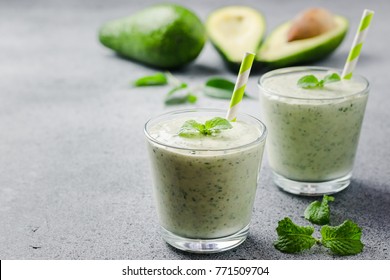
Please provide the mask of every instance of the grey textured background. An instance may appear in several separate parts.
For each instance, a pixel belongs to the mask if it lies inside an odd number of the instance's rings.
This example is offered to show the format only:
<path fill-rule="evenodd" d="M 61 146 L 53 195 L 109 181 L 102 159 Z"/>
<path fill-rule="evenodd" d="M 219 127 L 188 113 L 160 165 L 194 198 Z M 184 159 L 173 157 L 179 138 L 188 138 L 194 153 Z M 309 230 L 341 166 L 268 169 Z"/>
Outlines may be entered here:
<path fill-rule="evenodd" d="M 167 88 L 162 87 L 135 89 L 130 88 L 129 80 L 157 71 L 120 58 L 97 42 L 97 28 L 106 20 L 130 14 L 157 1 L 143 0 L 83 1 L 1 0 L 0 5 L 0 259 L 339 259 L 322 248 L 296 255 L 286 255 L 275 250 L 271 244 L 276 237 L 275 229 L 277 221 L 288 215 L 299 224 L 307 224 L 302 217 L 305 208 L 312 198 L 298 197 L 279 191 L 271 182 L 269 165 L 264 159 L 249 238 L 244 244 L 228 252 L 212 255 L 195 255 L 178 251 L 165 244 L 159 236 L 157 219 L 151 195 L 151 181 L 143 132 L 145 120 L 162 112 L 191 106 L 165 107 L 163 101 Z M 268 1 L 188 1 L 179 2 L 191 8 L 204 20 L 213 9 L 224 5 L 240 3 L 250 5 L 264 12 L 269 30 L 309 6 L 323 6 L 350 19 L 351 29 L 345 41 L 333 55 L 316 64 L 342 68 L 363 9 L 368 8 L 375 10 L 376 14 L 356 72 L 366 76 L 373 83 L 363 127 L 352 185 L 346 190 L 336 195 L 336 201 L 332 204 L 333 224 L 337 224 L 349 217 L 363 227 L 364 252 L 346 259 L 390 259 L 390 146 L 389 142 L 390 128 L 389 66 L 390 2 L 385 0 L 373 1 L 292 1 L 288 0 Z M 193 84 L 200 84 L 213 74 L 233 79 L 235 75 L 227 71 L 215 50 L 208 43 L 194 64 L 174 73 L 183 81 Z M 201 96 L 196 106 L 226 108 L 229 102 Z M 257 100 L 245 100 L 240 109 L 259 117 L 259 107 Z M 258 96 L 256 82 L 262 73 L 253 73 L 248 84 L 248 93 Z"/>

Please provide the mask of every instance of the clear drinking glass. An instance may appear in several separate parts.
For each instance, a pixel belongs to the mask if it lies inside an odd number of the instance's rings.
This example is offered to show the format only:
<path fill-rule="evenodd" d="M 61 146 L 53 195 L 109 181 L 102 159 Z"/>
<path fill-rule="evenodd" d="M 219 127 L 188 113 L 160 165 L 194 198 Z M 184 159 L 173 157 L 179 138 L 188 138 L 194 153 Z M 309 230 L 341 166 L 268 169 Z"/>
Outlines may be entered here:
<path fill-rule="evenodd" d="M 273 172 L 274 183 L 287 192 L 303 195 L 319 195 L 335 193 L 344 189 L 349 185 L 369 91 L 369 83 L 363 76 L 353 75 L 352 82 L 344 81 L 326 84 L 324 88 L 317 91 L 310 89 L 300 89 L 297 85 L 298 77 L 310 74 L 321 76 L 334 72 L 340 73 L 339 70 L 320 67 L 291 67 L 268 72 L 259 79 L 260 97 L 262 116 L 269 132 L 267 143 L 267 150 L 268 160 Z M 297 89 L 302 90 L 305 94 L 292 93 Z M 292 77 L 294 77 L 295 88 L 291 89 Z"/>
<path fill-rule="evenodd" d="M 184 148 L 179 144 L 172 144 L 160 139 L 158 134 L 164 134 L 164 126 L 156 128 L 162 124 L 176 119 L 185 120 L 202 118 L 225 117 L 226 111 L 210 109 L 195 109 L 178 111 L 161 115 L 148 121 L 145 126 L 145 134 L 147 139 L 154 185 L 154 196 L 161 229 L 162 236 L 166 242 L 179 249 L 192 252 L 203 253 L 221 252 L 237 246 L 245 240 L 248 233 L 257 186 L 266 136 L 266 128 L 262 122 L 252 116 L 238 113 L 237 120 L 251 125 L 251 129 L 257 130 L 254 140 L 229 147 L 229 137 L 225 145 L 216 147 Z M 181 138 L 179 142 L 187 139 Z"/>

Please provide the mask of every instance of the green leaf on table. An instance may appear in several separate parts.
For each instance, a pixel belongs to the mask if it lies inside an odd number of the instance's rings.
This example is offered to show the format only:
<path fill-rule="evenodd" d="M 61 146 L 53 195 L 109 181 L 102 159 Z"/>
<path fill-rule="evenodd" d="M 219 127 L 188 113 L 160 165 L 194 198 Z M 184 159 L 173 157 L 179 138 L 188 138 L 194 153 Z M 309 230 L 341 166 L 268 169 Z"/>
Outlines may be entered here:
<path fill-rule="evenodd" d="M 276 229 L 278 235 L 278 239 L 274 243 L 274 247 L 278 250 L 282 252 L 289 253 L 297 253 L 311 248 L 318 240 L 312 236 L 314 231 L 314 227 L 310 226 L 299 226 L 293 223 L 290 218 L 287 217 L 282 220 L 278 222 L 278 226 Z"/>
<path fill-rule="evenodd" d="M 196 103 L 198 97 L 190 93 L 189 93 L 178 96 L 176 95 L 171 95 L 166 97 L 165 102 L 166 105 L 176 105 L 180 104 L 191 103 L 191 104 Z"/>
<path fill-rule="evenodd" d="M 223 99 L 231 99 L 232 94 L 233 94 L 235 84 L 230 81 L 222 78 L 210 78 L 210 79 L 206 81 L 204 88 L 204 94 L 211 97 Z"/>
<path fill-rule="evenodd" d="M 323 202 L 317 201 L 315 201 L 310 204 L 306 209 L 304 213 L 304 217 L 311 222 L 318 225 L 324 225 L 329 223 L 330 219 L 330 210 L 328 202 L 333 201 L 335 199 L 331 196 L 324 195 L 322 201 Z"/>
<path fill-rule="evenodd" d="M 187 89 L 188 85 L 185 83 L 181 83 L 173 88 L 168 92 L 166 96 L 165 103 L 167 105 L 172 105 L 188 103 L 194 104 L 197 100 L 197 96 L 194 95 L 190 92 L 184 92 L 183 89 Z"/>
<path fill-rule="evenodd" d="M 166 85 L 168 82 L 168 80 L 165 74 L 159 72 L 153 75 L 147 76 L 145 76 L 140 78 L 134 81 L 133 84 L 135 87 L 148 86 Z"/>
<path fill-rule="evenodd" d="M 231 97 L 233 93 L 235 85 L 234 83 L 226 79 L 222 78 L 209 78 L 211 79 L 207 80 L 204 86 L 203 90 L 204 94 L 210 97 L 222 99 L 231 99 Z M 248 97 L 245 93 L 244 96 Z"/>
<path fill-rule="evenodd" d="M 188 91 L 184 93 L 182 90 L 188 88 L 187 84 L 182 82 L 176 78 L 170 73 L 162 73 L 158 72 L 153 75 L 142 77 L 138 79 L 133 83 L 135 87 L 148 86 L 153 86 L 170 84 L 174 86 L 172 87 L 166 95 L 165 102 L 166 105 L 171 105 L 187 103 L 191 103 L 192 104 L 197 102 L 197 96 Z M 176 93 L 181 92 L 178 94 Z"/>
<path fill-rule="evenodd" d="M 188 88 L 188 85 L 185 83 L 180 83 L 169 91 L 166 96 L 165 103 L 167 105 L 172 105 L 188 103 L 194 104 L 197 100 L 197 96 L 188 91 L 188 89 L 185 93 L 183 90 Z"/>
<path fill-rule="evenodd" d="M 362 252 L 364 246 L 360 239 L 361 239 L 362 231 L 360 227 L 355 223 L 350 220 L 346 220 L 343 224 L 334 227 L 326 225 L 321 228 L 322 242 L 323 246 L 328 248 L 335 254 L 344 256 L 347 255 L 354 255 Z"/>
<path fill-rule="evenodd" d="M 205 124 L 200 123 L 195 121 L 196 120 L 189 120 L 184 123 L 180 129 L 178 133 L 179 136 L 186 137 L 193 137 L 199 135 L 211 135 L 219 133 L 222 130 L 230 129 L 233 127 L 232 126 L 229 121 L 223 118 L 219 117 L 215 117 L 215 118 L 206 121 Z"/>
<path fill-rule="evenodd" d="M 187 101 L 189 103 L 193 104 L 197 102 L 197 96 L 190 93 L 186 95 Z"/>
<path fill-rule="evenodd" d="M 176 92 L 186 88 L 189 86 L 185 83 L 180 83 L 180 84 L 172 88 L 167 94 L 167 96 L 171 96 L 172 95 Z"/>

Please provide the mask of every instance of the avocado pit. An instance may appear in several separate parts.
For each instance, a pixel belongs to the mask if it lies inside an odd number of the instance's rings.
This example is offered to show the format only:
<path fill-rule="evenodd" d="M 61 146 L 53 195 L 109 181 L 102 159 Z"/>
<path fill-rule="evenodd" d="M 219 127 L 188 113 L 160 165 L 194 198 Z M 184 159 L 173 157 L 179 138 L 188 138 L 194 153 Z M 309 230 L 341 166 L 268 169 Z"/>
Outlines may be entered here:
<path fill-rule="evenodd" d="M 311 8 L 306 10 L 301 13 L 293 20 L 290 28 L 287 33 L 287 41 L 290 42 L 297 40 L 308 39 L 320 35 L 333 29 L 336 27 L 336 23 L 333 14 L 327 10 L 323 8 Z"/>

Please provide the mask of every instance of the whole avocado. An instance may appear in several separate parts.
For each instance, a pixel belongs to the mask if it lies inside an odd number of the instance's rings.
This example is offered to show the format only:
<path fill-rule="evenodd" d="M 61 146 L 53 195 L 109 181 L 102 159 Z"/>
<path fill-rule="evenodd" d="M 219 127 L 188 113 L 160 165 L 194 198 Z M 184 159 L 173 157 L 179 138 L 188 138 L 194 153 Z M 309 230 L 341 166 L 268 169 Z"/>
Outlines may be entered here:
<path fill-rule="evenodd" d="M 104 24 L 99 31 L 99 39 L 102 44 L 123 56 L 142 63 L 155 67 L 167 69 L 176 68 L 183 66 L 194 60 L 200 53 L 206 41 L 206 32 L 204 26 L 198 17 L 191 11 L 181 6 L 173 4 L 160 4 L 142 10 L 130 16 L 110 21 Z"/>

